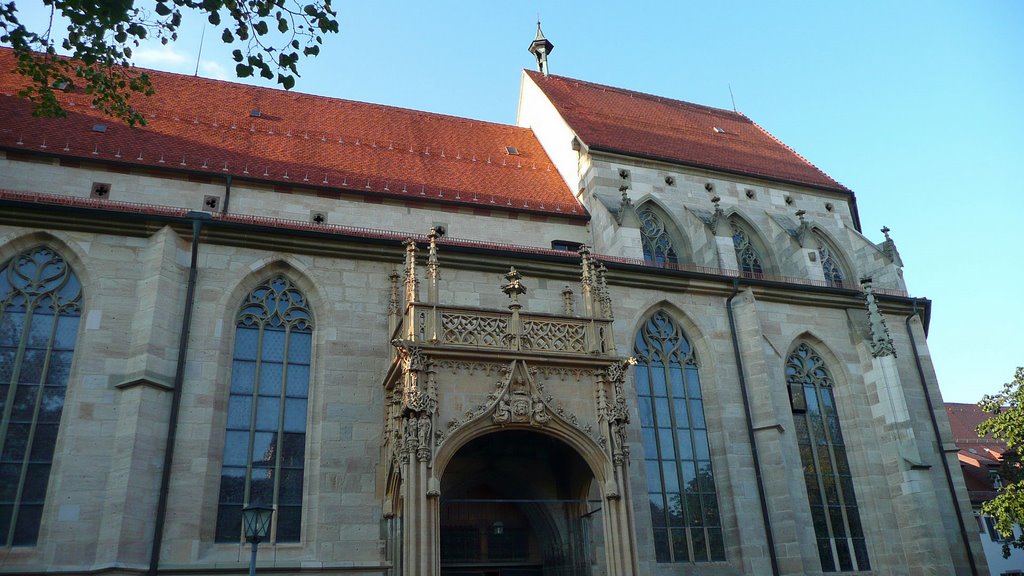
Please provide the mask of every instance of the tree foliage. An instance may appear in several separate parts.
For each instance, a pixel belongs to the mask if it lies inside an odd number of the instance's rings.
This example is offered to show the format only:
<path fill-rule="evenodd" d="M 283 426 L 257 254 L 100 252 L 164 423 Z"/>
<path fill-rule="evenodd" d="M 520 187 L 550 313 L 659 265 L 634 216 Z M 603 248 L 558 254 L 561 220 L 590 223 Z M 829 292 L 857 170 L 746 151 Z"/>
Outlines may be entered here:
<path fill-rule="evenodd" d="M 165 45 L 177 39 L 183 11 L 196 11 L 203 14 L 210 24 L 218 28 L 222 42 L 238 46 L 232 53 L 238 77 L 258 76 L 275 80 L 286 89 L 294 87 L 299 57 L 318 55 L 325 34 L 338 32 L 339 26 L 329 0 L 88 0 L 41 0 L 50 11 L 49 26 L 44 30 L 31 30 L 19 21 L 15 1 L 0 1 L 0 42 L 11 45 L 17 57 L 17 72 L 31 81 L 18 95 L 32 100 L 36 116 L 66 116 L 59 97 L 60 91 L 75 90 L 91 95 L 94 106 L 103 112 L 132 124 L 145 124 L 144 118 L 129 102 L 133 94 L 150 95 L 154 91 L 148 75 L 132 67 L 133 50 L 145 39 L 154 39 Z M 68 22 L 65 36 L 54 29 L 56 16 L 62 16 Z M 70 55 L 71 59 L 58 56 L 58 47 Z"/>
<path fill-rule="evenodd" d="M 1024 525 L 1024 470 L 1020 456 L 1024 451 L 1024 367 L 1018 367 L 1013 381 L 1005 384 L 1003 390 L 996 394 L 984 396 L 978 407 L 993 415 L 977 427 L 978 434 L 982 436 L 988 435 L 1006 442 L 1008 449 L 1003 457 L 999 473 L 1003 484 L 995 498 L 983 504 L 981 511 L 996 520 L 995 528 L 1004 539 L 1003 556 L 1009 556 L 1011 546 L 1024 549 L 1024 534 L 1014 539 L 1013 529 L 1015 525 Z"/>

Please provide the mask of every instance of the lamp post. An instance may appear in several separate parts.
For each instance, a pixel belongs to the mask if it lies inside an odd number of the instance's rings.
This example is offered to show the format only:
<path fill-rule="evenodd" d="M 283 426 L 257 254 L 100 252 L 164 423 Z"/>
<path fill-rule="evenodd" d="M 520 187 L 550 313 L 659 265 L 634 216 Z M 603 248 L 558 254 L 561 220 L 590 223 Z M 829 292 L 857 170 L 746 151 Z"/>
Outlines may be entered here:
<path fill-rule="evenodd" d="M 268 507 L 250 505 L 242 509 L 242 519 L 244 530 L 246 540 L 252 544 L 252 548 L 249 573 L 250 576 L 255 576 L 255 568 L 257 556 L 258 543 L 264 540 L 268 537 L 274 510 Z"/>

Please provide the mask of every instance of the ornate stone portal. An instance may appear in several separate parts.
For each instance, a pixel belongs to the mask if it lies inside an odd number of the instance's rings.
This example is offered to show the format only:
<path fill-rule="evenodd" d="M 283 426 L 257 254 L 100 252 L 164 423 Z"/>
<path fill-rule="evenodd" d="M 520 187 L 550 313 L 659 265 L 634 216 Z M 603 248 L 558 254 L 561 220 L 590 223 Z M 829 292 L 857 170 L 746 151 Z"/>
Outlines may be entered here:
<path fill-rule="evenodd" d="M 383 459 L 387 472 L 384 516 L 399 521 L 402 529 L 391 532 L 397 548 L 390 555 L 398 573 L 407 576 L 439 576 L 441 568 L 439 508 L 441 476 L 458 449 L 477 437 L 505 430 L 533 430 L 553 437 L 577 452 L 587 464 L 601 492 L 606 574 L 610 576 L 631 576 L 638 571 L 627 469 L 630 457 L 624 434 L 629 418 L 622 386 L 630 360 L 617 356 L 612 335 L 612 311 L 603 266 L 598 267 L 585 248 L 581 250 L 581 295 L 584 314 L 574 316 L 570 288 L 561 293 L 566 303 L 563 315 L 525 313 L 520 299 L 527 291 L 522 276 L 512 267 L 501 290 L 511 298 L 507 311 L 442 305 L 438 301 L 439 264 L 437 254 L 437 232 L 428 234 L 427 300 L 420 301 L 415 241 L 405 241 L 404 291 L 399 288 L 400 275 L 392 274 L 389 326 L 392 330 L 393 361 L 383 381 L 385 400 Z"/>

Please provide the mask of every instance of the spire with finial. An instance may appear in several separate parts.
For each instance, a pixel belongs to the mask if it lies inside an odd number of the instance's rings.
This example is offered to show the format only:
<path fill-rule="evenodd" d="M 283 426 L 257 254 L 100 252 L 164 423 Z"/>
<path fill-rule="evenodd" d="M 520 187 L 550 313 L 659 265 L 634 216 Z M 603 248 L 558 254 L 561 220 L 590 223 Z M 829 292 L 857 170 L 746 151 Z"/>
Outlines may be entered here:
<path fill-rule="evenodd" d="M 537 33 L 528 50 L 536 57 L 538 64 L 538 69 L 544 76 L 548 76 L 548 56 L 553 50 L 554 46 L 544 35 L 541 29 L 540 19 L 538 17 L 537 26 Z"/>

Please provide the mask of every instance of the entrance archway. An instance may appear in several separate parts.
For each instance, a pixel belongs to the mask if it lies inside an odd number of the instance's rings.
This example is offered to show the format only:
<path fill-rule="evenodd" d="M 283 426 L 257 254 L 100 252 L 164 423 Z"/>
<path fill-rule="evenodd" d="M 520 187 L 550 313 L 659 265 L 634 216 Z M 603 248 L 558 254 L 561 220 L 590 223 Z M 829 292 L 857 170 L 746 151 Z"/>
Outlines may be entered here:
<path fill-rule="evenodd" d="M 581 456 L 569 446 L 551 436 L 528 430 L 507 430 L 478 437 L 459 449 L 445 468 L 441 483 L 440 516 L 440 559 L 442 576 L 590 576 L 592 564 L 604 555 L 594 553 L 602 540 L 601 499 L 592 472 Z"/>

